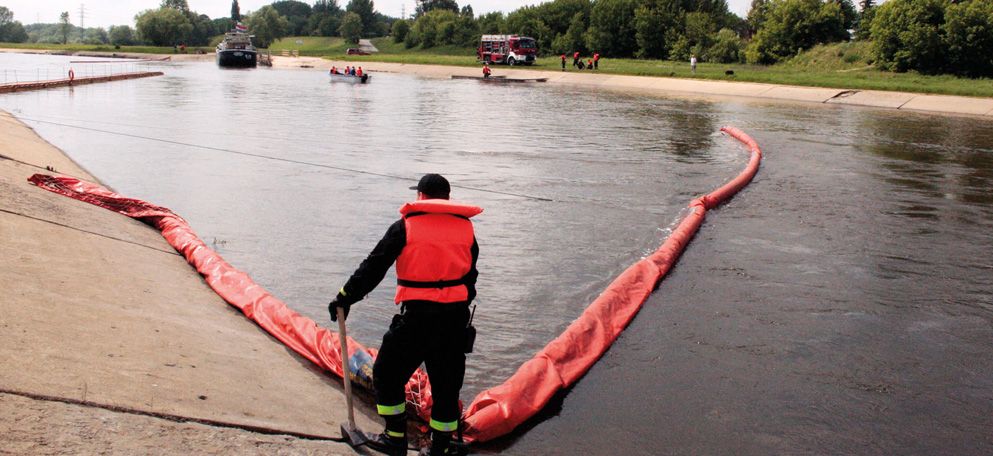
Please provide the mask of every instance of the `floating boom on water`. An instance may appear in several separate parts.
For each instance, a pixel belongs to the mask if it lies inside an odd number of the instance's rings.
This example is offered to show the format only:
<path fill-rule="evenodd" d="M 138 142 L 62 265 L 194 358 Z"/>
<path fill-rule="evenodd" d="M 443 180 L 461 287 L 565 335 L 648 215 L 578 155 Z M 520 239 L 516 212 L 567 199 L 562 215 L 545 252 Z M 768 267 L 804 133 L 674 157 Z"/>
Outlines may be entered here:
<path fill-rule="evenodd" d="M 522 366 L 504 383 L 479 394 L 465 411 L 465 438 L 470 441 L 487 441 L 508 433 L 542 409 L 557 392 L 574 384 L 602 355 L 637 313 L 647 298 L 656 288 L 701 225 L 706 212 L 732 196 L 751 181 L 757 172 L 761 156 L 760 147 L 746 134 L 732 126 L 720 129 L 743 143 L 750 149 L 750 159 L 744 171 L 731 181 L 714 191 L 690 202 L 688 213 L 657 251 L 628 268 L 558 337 Z M 95 185 L 69 177 L 36 174 L 28 180 L 45 189 L 97 205 L 149 223 L 157 228 L 171 245 L 183 254 L 219 295 L 286 345 L 318 365 L 340 376 L 344 375 L 343 362 L 340 355 L 338 334 L 317 326 L 314 321 L 299 315 L 254 283 L 247 274 L 234 268 L 201 241 L 183 219 L 168 209 L 119 195 Z M 364 347 L 347 337 L 350 376 L 360 384 L 371 388 L 371 365 L 378 351 Z M 419 369 L 407 384 L 407 400 L 416 414 L 425 420 L 429 419 L 432 400 L 426 374 Z"/>

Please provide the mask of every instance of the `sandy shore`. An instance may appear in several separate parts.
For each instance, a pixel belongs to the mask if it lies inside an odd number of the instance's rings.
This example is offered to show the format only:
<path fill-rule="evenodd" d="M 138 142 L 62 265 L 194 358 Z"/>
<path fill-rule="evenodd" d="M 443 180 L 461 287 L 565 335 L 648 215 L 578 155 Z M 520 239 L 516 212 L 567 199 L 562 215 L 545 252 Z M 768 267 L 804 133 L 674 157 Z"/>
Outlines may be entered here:
<path fill-rule="evenodd" d="M 497 65 L 493 72 L 520 78 L 547 78 L 547 83 L 576 85 L 605 90 L 654 95 L 681 95 L 707 99 L 739 97 L 796 102 L 857 106 L 959 115 L 993 117 L 993 98 L 984 98 L 920 94 L 900 92 L 804 87 L 772 84 L 675 78 L 616 75 L 574 70 L 564 71 L 544 71 L 515 68 L 511 70 Z M 453 75 L 475 76 L 482 75 L 479 68 L 376 62 L 360 62 L 364 71 L 414 74 L 426 77 L 449 78 Z M 298 57 L 273 55 L 273 68 L 328 71 L 331 66 L 343 67 L 357 62 L 328 60 L 316 57 Z M 147 54 L 76 52 L 72 55 L 107 57 L 160 58 L 164 55 Z M 171 54 L 171 61 L 214 61 L 214 54 Z M 34 50 L 0 49 L 0 52 L 54 53 L 50 51 Z"/>
<path fill-rule="evenodd" d="M 743 97 L 785 101 L 857 106 L 950 114 L 992 117 L 993 113 L 993 99 L 866 90 L 860 91 L 840 89 L 803 87 L 756 83 L 616 75 L 577 71 L 543 71 L 494 67 L 494 74 L 506 74 L 510 77 L 521 78 L 547 78 L 547 83 L 577 85 L 606 90 L 655 95 L 686 95 L 712 99 L 726 97 Z M 453 75 L 479 76 L 482 72 L 477 68 L 371 62 L 361 62 L 364 71 L 414 74 L 427 77 L 449 78 Z M 289 57 L 275 56 L 272 63 L 275 68 L 311 69 L 326 71 L 333 65 L 339 67 L 357 64 L 353 62 L 328 60 L 314 57 Z"/>

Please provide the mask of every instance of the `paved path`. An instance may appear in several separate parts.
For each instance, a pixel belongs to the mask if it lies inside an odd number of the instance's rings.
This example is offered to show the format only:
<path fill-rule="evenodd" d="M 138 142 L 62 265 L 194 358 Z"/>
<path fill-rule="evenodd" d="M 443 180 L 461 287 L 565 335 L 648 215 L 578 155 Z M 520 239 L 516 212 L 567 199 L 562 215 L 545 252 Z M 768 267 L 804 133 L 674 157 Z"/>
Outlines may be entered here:
<path fill-rule="evenodd" d="M 13 116 L 0 110 L 0 296 L 0 454 L 105 454 L 150 454 L 130 445 L 155 443 L 156 454 L 275 454 L 281 444 L 301 454 L 355 454 L 346 444 L 291 436 L 339 437 L 339 424 L 347 420 L 344 397 L 338 378 L 316 370 L 309 361 L 293 353 L 221 299 L 155 229 L 137 220 L 30 185 L 26 178 L 47 168 L 92 182 L 99 181 Z M 381 431 L 368 398 L 359 399 L 358 427 L 371 431 Z M 283 432 L 289 435 L 269 436 L 244 429 Z M 224 435 L 223 439 L 190 437 Z"/>
<path fill-rule="evenodd" d="M 359 45 L 360 49 L 370 52 L 379 52 L 378 48 L 375 47 L 369 39 L 359 39 Z"/>

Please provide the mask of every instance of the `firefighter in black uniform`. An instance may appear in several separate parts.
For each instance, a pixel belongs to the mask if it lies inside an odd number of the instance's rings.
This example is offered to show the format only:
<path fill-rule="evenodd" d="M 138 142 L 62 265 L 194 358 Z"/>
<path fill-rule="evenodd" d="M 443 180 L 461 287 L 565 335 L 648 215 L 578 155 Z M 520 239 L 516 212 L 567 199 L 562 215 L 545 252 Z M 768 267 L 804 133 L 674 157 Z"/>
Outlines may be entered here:
<path fill-rule="evenodd" d="M 372 372 L 378 412 L 386 421 L 384 433 L 370 437 L 369 447 L 389 455 L 406 455 L 407 447 L 406 431 L 405 384 L 423 361 L 432 387 L 433 404 L 431 412 L 431 446 L 421 451 L 431 455 L 452 455 L 460 448 L 452 445 L 452 433 L 457 430 L 460 418 L 459 393 L 464 379 L 466 354 L 470 349 L 469 306 L 476 293 L 478 247 L 470 218 L 483 211 L 479 207 L 449 200 L 450 183 L 440 174 L 426 174 L 416 186 L 417 200 L 400 207 L 402 218 L 395 222 L 330 303 L 331 320 L 336 321 L 336 308 L 343 307 L 346 317 L 350 305 L 362 299 L 379 284 L 395 261 L 398 282 L 395 303 L 401 306 L 384 338 Z"/>

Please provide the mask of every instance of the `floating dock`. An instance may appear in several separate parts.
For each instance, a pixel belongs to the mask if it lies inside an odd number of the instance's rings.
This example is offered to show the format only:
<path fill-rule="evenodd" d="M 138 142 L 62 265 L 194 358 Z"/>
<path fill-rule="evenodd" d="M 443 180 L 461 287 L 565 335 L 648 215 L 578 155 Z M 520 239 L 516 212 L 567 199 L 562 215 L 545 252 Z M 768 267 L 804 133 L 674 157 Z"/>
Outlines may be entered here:
<path fill-rule="evenodd" d="M 157 76 L 165 74 L 161 72 L 132 72 L 130 73 L 122 73 L 102 76 L 72 77 L 64 79 L 60 79 L 43 81 L 19 82 L 0 84 L 0 94 L 29 90 L 34 90 L 66 86 L 72 86 L 96 83 Z"/>
<path fill-rule="evenodd" d="M 451 75 L 451 79 L 472 79 L 489 82 L 510 83 L 523 83 L 546 82 L 548 78 L 521 78 L 523 79 L 508 78 L 505 76 L 492 76 L 488 77 L 478 76 Z"/>

